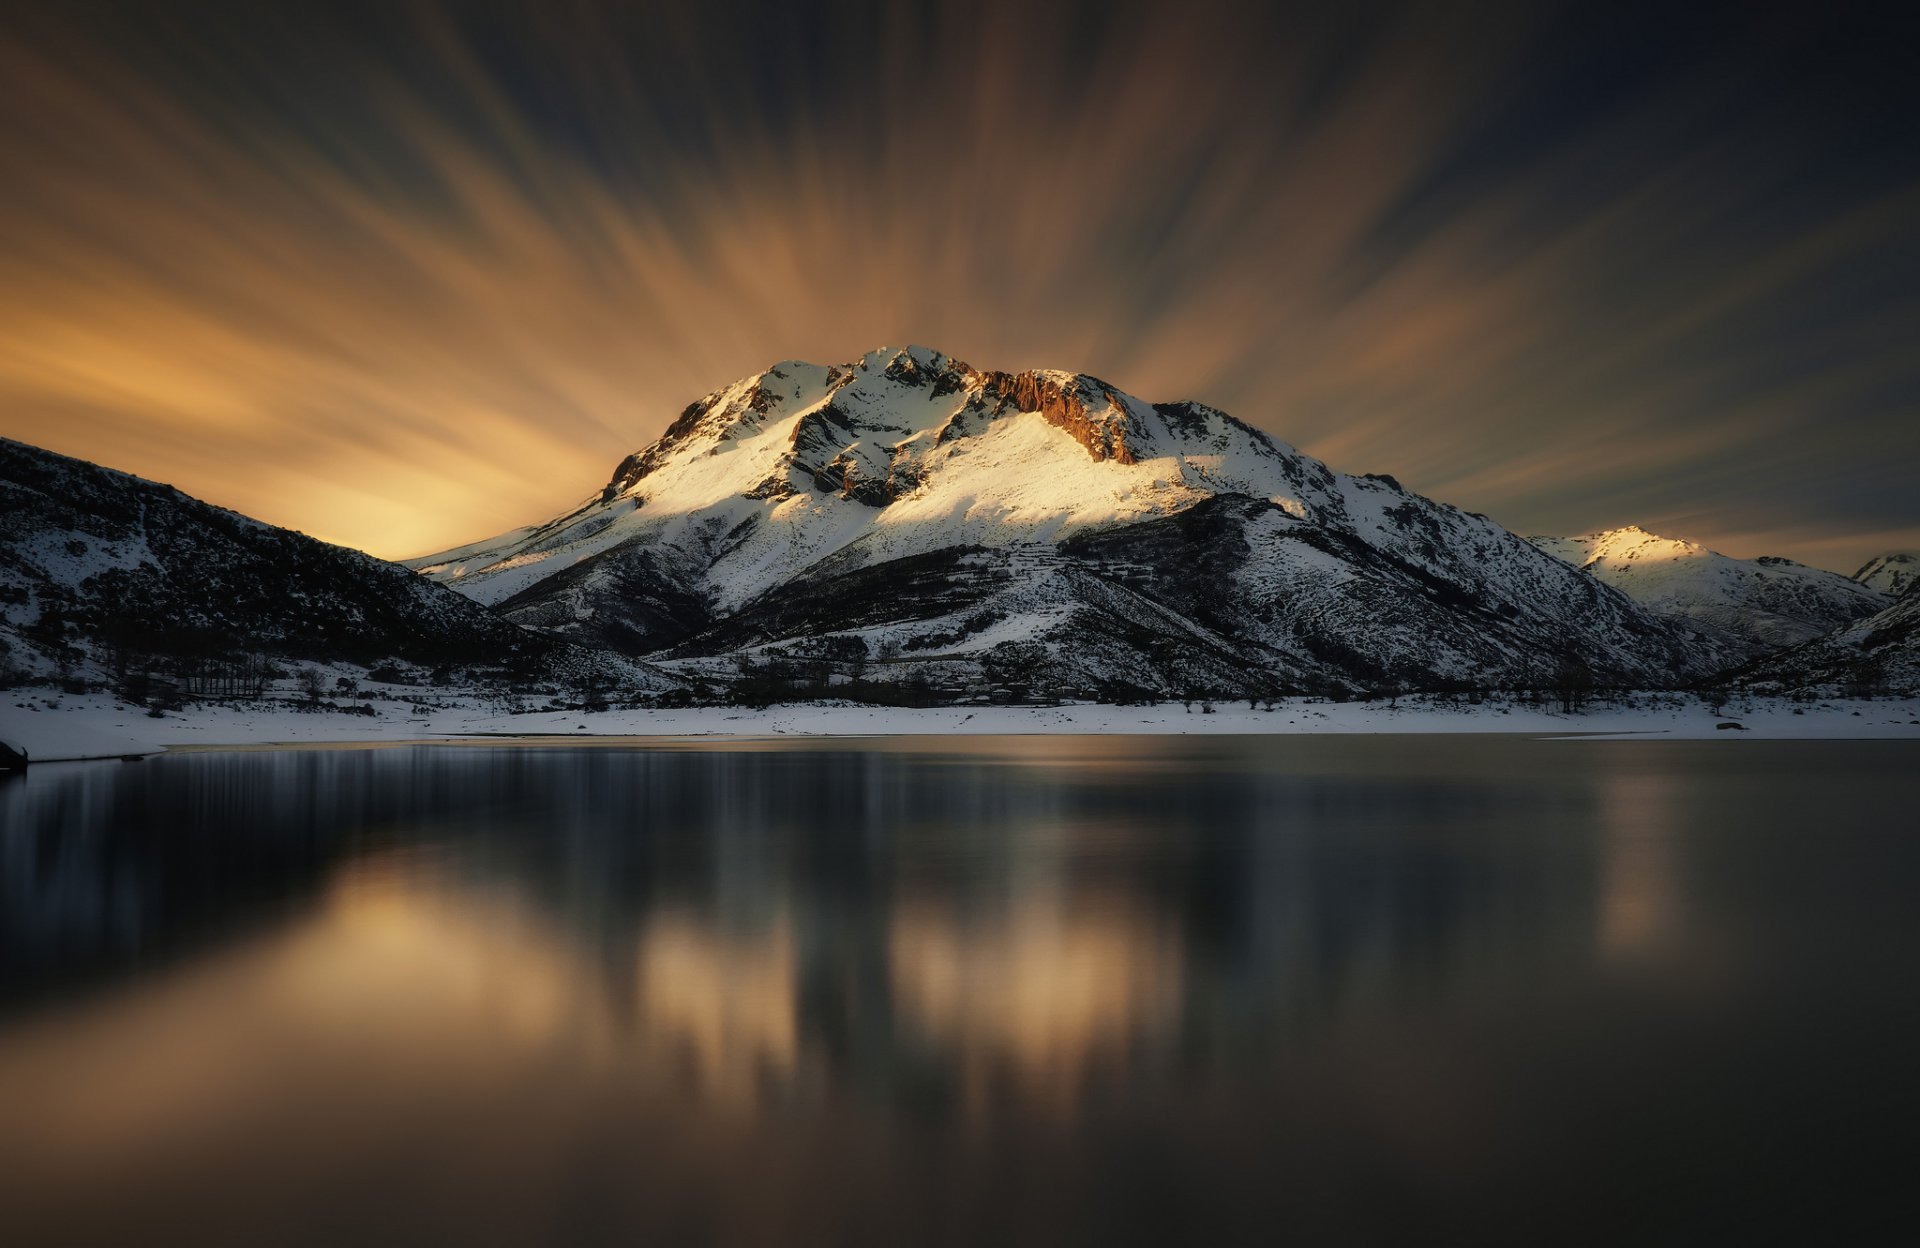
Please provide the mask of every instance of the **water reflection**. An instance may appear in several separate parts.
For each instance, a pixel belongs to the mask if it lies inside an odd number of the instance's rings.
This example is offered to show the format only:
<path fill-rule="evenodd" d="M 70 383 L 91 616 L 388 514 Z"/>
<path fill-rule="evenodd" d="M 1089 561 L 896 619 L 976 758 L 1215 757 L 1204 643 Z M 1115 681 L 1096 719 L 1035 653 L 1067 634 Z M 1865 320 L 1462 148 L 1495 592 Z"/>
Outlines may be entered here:
<path fill-rule="evenodd" d="M 242 1239 L 320 1201 L 335 1212 L 294 1239 L 386 1228 L 395 1210 L 478 1240 L 650 1233 L 700 1239 L 1056 1237 L 1067 1229 L 1122 1240 L 1204 1228 L 1216 1238 L 1256 1238 L 1266 1216 L 1388 1239 L 1432 1219 L 1482 1231 L 1523 1215 L 1506 1189 L 1525 1182 L 1541 1201 L 1577 1198 L 1579 1158 L 1658 1171 L 1681 1146 L 1780 1162 L 1793 1154 L 1733 1130 L 1768 1080 L 1776 1114 L 1812 1113 L 1776 1081 L 1820 1086 L 1826 1113 L 1872 1086 L 1880 1104 L 1920 1108 L 1900 1051 L 1920 1035 L 1910 1007 L 1874 989 L 1888 968 L 1920 965 L 1911 894 L 1920 873 L 1893 779 L 1920 759 L 1900 743 L 1807 746 L 1461 741 L 1182 741 L 1137 739 L 668 749 L 447 747 L 180 755 L 137 764 L 44 768 L 0 790 L 0 1197 L 38 1231 L 149 1229 L 214 1202 Z M 1622 1201 L 1600 1220 L 1615 1231 L 1693 1225 L 1727 1195 L 1710 1183 Z M 1645 1090 L 1685 1086 L 1693 1108 L 1650 1110 Z M 1854 1065 L 1813 1077 L 1804 1066 L 1838 1046 Z M 110 1207 L 85 1199 L 101 1183 L 122 1193 Z M 752 1171 L 751 1209 L 727 1196 Z M 1823 1031 L 1799 1021 L 1818 1000 Z"/>
<path fill-rule="evenodd" d="M 999 1091 L 1061 1112 L 1072 1109 L 1091 1072 L 1099 1069 L 1122 1074 L 1151 1060 L 1178 1035 L 1185 952 L 1181 932 L 1168 916 L 1154 913 L 1144 899 L 1119 893 L 1096 902 L 1075 902 L 1055 890 L 1029 889 L 983 923 L 940 901 L 905 901 L 893 914 L 886 945 L 893 1005 L 901 1025 L 927 1038 L 955 1080 L 959 1097 L 975 1114 L 986 1112 Z"/>
<path fill-rule="evenodd" d="M 650 920 L 640 937 L 634 985 L 638 1031 L 677 1050 L 695 1091 L 730 1107 L 753 1108 L 765 1087 L 792 1087 L 799 1080 L 801 1055 L 798 945 L 790 917 L 779 913 L 758 931 L 723 934 L 715 932 L 696 914 L 683 909 L 664 912 Z"/>
<path fill-rule="evenodd" d="M 1684 909 L 1678 843 L 1684 831 L 1680 824 L 1682 811 L 1676 778 L 1668 774 L 1628 771 L 1609 774 L 1602 789 L 1605 816 L 1599 926 L 1596 943 L 1603 957 L 1618 959 L 1654 957 L 1671 941 Z"/>
<path fill-rule="evenodd" d="M 118 768 L 45 770 L 7 800 L 4 851 L 5 993 L 12 998 L 134 970 L 312 908 L 365 913 L 355 928 L 452 927 L 451 951 L 475 944 L 452 919 L 458 907 L 486 912 L 471 925 L 580 963 L 578 979 L 633 1029 L 677 1033 L 693 1046 L 700 1085 L 738 1081 L 740 1064 L 795 1071 L 803 1046 L 837 1050 L 906 1029 L 941 1051 L 943 1064 L 1010 1064 L 1024 1081 L 1059 1089 L 1084 1078 L 1089 1062 L 1171 1044 L 1180 1025 L 1240 995 L 1257 1013 L 1303 1013 L 1418 989 L 1447 966 L 1536 953 L 1585 930 L 1591 854 L 1608 810 L 1566 781 L 1299 774 L 1211 754 L 1175 758 L 1133 742 L 1139 766 L 1117 769 L 1113 758 L 1007 759 L 879 749 L 717 752 L 442 748 L 205 754 Z M 1551 837 L 1525 835 L 1544 808 L 1563 823 Z"/>

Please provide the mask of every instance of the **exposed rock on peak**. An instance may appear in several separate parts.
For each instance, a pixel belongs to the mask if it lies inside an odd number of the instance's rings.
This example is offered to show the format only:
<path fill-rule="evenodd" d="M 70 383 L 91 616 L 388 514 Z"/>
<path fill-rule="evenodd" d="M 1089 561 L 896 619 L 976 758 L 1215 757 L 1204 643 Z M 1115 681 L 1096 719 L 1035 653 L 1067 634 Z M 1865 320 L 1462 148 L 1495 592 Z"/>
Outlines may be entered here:
<path fill-rule="evenodd" d="M 1128 409 L 1126 400 L 1107 384 L 1087 376 L 1049 372 L 991 373 L 981 377 L 982 388 L 1005 410 L 1039 413 L 1047 422 L 1071 434 L 1097 461 L 1110 459 L 1123 465 L 1139 462 L 1134 448 L 1149 437 Z"/>

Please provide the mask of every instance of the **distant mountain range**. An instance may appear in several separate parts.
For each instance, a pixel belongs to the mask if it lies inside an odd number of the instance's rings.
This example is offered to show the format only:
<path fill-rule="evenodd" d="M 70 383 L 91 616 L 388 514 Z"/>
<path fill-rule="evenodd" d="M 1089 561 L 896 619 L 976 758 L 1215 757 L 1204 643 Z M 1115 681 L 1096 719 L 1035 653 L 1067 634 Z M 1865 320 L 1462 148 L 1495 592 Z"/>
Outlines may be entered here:
<path fill-rule="evenodd" d="M 914 687 L 941 695 L 1235 696 L 1470 687 L 1683 686 L 1872 625 L 1913 572 L 1910 555 L 1875 560 L 1852 579 L 1778 559 L 1738 560 L 1630 528 L 1578 538 L 1520 538 L 1487 518 L 1416 495 L 1385 475 L 1348 476 L 1201 402 L 1148 403 L 1083 373 L 981 371 L 925 347 L 904 347 L 834 367 L 787 361 L 691 403 L 657 441 L 623 460 L 603 487 L 555 520 L 409 562 L 421 575 L 198 503 L 168 488 L 12 443 L 0 443 L 0 635 L 15 673 L 45 671 L 59 648 L 252 646 L 287 656 L 503 668 L 605 666 L 605 678 L 644 692 L 677 685 Z"/>
<path fill-rule="evenodd" d="M 1812 640 L 1883 610 L 1891 599 L 1877 587 L 1783 558 L 1733 559 L 1693 542 L 1660 537 L 1634 525 L 1572 538 L 1532 537 L 1535 546 L 1615 587 L 1658 615 L 1690 623 L 1721 641 L 1731 652 L 1753 657 Z"/>

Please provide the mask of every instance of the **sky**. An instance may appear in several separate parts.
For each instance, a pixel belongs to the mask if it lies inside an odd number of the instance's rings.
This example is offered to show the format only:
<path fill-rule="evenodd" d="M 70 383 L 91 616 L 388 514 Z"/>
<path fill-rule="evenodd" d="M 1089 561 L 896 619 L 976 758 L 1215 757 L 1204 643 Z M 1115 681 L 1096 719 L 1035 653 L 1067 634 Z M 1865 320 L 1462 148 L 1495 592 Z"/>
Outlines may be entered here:
<path fill-rule="evenodd" d="M 0 434 L 157 479 L 238 511 L 390 557 L 420 554 L 547 518 L 592 493 L 690 401 L 783 358 L 844 362 L 882 344 L 924 343 L 983 368 L 1084 370 L 1147 400 L 1203 399 L 1349 472 L 1380 472 L 1525 533 L 1570 533 L 1633 523 L 1742 556 L 1778 553 L 1847 572 L 1876 552 L 1920 545 L 1920 84 L 1912 70 L 1920 13 L 1912 4 L 1217 3 L 587 3 L 104 4 L 0 5 Z"/>

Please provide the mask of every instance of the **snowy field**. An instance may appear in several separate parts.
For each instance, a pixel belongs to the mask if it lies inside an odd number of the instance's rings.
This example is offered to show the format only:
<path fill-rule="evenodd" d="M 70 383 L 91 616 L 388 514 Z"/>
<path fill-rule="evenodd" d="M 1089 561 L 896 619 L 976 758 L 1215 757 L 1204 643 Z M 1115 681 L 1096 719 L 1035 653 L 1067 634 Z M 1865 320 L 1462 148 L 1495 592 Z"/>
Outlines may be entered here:
<path fill-rule="evenodd" d="M 1920 738 L 1920 699 L 1794 703 L 1770 699 L 1736 699 L 1716 715 L 1694 698 L 1665 698 L 1662 705 L 1600 706 L 1572 715 L 1536 707 L 1401 699 L 1397 705 L 1282 699 L 1269 711 L 1216 703 L 1211 713 L 1174 703 L 1155 706 L 953 707 L 918 710 L 839 704 L 795 704 L 759 710 L 725 707 L 673 709 L 507 713 L 479 701 L 454 699 L 428 711 L 404 704 L 376 702 L 374 716 L 281 703 L 202 705 L 154 719 L 105 695 L 69 696 L 25 690 L 9 692 L 0 707 L 0 740 L 26 748 L 36 762 L 133 756 L 174 748 L 571 738 L 664 738 L 801 736 L 1095 734 L 1493 733 L 1739 739 Z"/>

